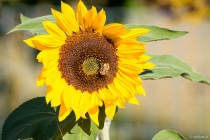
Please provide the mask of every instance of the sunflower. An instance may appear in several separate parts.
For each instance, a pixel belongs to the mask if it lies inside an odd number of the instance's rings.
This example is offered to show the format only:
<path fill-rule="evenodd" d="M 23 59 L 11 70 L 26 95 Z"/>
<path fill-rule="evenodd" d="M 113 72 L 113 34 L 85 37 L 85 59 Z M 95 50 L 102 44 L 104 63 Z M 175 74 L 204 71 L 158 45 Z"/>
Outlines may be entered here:
<path fill-rule="evenodd" d="M 65 119 L 72 111 L 74 112 L 77 120 L 82 117 L 83 119 L 88 114 L 93 121 L 98 125 L 99 106 L 105 106 L 105 114 L 111 119 L 113 119 L 115 113 L 116 107 L 123 108 L 125 107 L 125 102 L 133 104 L 139 104 L 134 94 L 145 94 L 141 80 L 138 75 L 146 69 L 151 69 L 154 65 L 146 61 L 151 57 L 144 55 L 146 46 L 136 40 L 137 37 L 148 32 L 148 30 L 139 28 L 135 29 L 127 30 L 123 24 L 115 23 L 105 25 L 106 17 L 105 11 L 103 9 L 98 13 L 94 6 L 88 11 L 82 1 L 79 1 L 75 11 L 67 4 L 61 1 L 61 12 L 52 9 L 51 11 L 56 21 L 56 23 L 48 21 L 42 23 L 48 34 L 35 36 L 24 41 L 33 48 L 40 50 L 39 54 L 37 56 L 38 61 L 43 63 L 42 73 L 40 75 L 37 80 L 37 85 L 40 86 L 46 84 L 48 87 L 46 95 L 46 101 L 47 103 L 51 102 L 51 106 L 54 107 L 60 106 L 58 119 L 61 121 Z"/>

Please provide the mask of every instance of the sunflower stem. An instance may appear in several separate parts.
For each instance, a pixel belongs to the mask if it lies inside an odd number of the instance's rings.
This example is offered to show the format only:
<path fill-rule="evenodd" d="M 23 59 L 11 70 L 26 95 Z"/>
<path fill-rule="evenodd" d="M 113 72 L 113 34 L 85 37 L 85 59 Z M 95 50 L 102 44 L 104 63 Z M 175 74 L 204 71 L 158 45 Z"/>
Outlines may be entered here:
<path fill-rule="evenodd" d="M 107 116 L 105 119 L 104 126 L 104 128 L 99 132 L 97 137 L 96 140 L 110 140 L 109 135 L 109 130 L 111 123 L 111 118 L 110 120 Z"/>

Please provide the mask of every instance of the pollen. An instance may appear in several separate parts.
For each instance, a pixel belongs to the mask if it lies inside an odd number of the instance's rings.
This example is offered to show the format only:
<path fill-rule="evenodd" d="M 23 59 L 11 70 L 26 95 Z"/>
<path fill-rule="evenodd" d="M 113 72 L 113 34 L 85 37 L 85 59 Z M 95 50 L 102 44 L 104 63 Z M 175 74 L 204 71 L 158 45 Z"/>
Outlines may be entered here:
<path fill-rule="evenodd" d="M 86 61 L 85 59 L 82 65 L 83 72 L 87 75 L 89 75 L 96 74 L 99 68 L 99 64 L 97 59 L 93 57 L 89 57 L 91 58 L 87 58 Z"/>

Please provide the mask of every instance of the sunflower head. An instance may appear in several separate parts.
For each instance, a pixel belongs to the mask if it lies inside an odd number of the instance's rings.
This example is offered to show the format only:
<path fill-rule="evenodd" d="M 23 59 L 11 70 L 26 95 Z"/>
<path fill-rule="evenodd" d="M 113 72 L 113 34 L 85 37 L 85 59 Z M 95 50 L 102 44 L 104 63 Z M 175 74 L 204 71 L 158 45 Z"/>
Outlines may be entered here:
<path fill-rule="evenodd" d="M 148 29 L 135 29 L 127 30 L 123 24 L 115 23 L 105 25 L 106 17 L 105 12 L 103 9 L 98 13 L 94 6 L 88 11 L 82 1 L 79 1 L 75 12 L 70 6 L 63 2 L 61 2 L 61 12 L 52 9 L 52 13 L 56 20 L 56 23 L 46 21 L 42 23 L 48 34 L 35 36 L 24 41 L 28 44 L 28 45 L 41 51 L 40 52 L 37 57 L 38 61 L 43 63 L 43 67 L 42 72 L 38 78 L 37 85 L 48 84 L 48 89 L 46 95 L 46 99 L 47 103 L 51 102 L 52 107 L 60 106 L 59 115 L 59 121 L 64 120 L 73 110 L 77 120 L 81 117 L 86 118 L 87 113 L 93 121 L 98 125 L 99 106 L 105 105 L 105 113 L 111 120 L 115 114 L 116 106 L 124 108 L 125 101 L 134 104 L 139 104 L 134 94 L 145 94 L 145 93 L 142 87 L 141 80 L 138 75 L 146 69 L 151 69 L 154 65 L 146 61 L 151 58 L 145 55 L 145 45 L 136 40 L 137 37 L 148 32 Z"/>

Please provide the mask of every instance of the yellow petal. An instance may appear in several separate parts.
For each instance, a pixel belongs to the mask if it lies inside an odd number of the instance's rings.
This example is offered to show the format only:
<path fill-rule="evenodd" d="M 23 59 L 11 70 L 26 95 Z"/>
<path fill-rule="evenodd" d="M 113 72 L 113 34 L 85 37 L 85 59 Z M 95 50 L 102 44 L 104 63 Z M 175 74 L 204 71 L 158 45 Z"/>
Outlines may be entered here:
<path fill-rule="evenodd" d="M 73 9 L 67 4 L 61 1 L 61 10 L 63 15 L 67 21 L 69 25 L 70 28 L 71 26 L 72 31 L 77 32 L 79 31 L 79 26 L 76 20 L 75 13 Z"/>
<path fill-rule="evenodd" d="M 72 86 L 67 86 L 64 90 L 63 95 L 63 99 L 66 106 L 66 108 L 72 108 L 72 106 L 74 106 L 70 95 L 73 94 L 77 94 L 77 92 L 75 88 L 72 88 Z"/>
<path fill-rule="evenodd" d="M 116 105 L 114 104 L 109 105 L 105 104 L 105 112 L 108 117 L 112 120 L 115 114 L 116 109 Z"/>
<path fill-rule="evenodd" d="M 44 67 L 47 69 L 53 67 L 57 67 L 58 70 L 58 68 L 59 62 L 58 64 L 59 59 L 58 56 L 55 56 L 47 59 L 44 59 L 46 60 L 42 62 Z"/>
<path fill-rule="evenodd" d="M 117 96 L 112 96 L 116 94 L 112 94 L 109 90 L 110 89 L 104 88 L 101 89 L 97 92 L 99 92 L 99 96 L 101 100 L 108 102 L 109 101 L 113 101 L 117 100 Z"/>
<path fill-rule="evenodd" d="M 41 60 L 42 64 L 43 62 L 44 67 L 48 67 L 46 66 L 50 63 L 55 63 L 52 65 L 57 65 L 59 60 L 59 52 L 57 52 L 53 54 L 51 53 L 52 54 L 48 53 L 46 55 L 41 58 L 40 59 L 40 54 L 38 59 Z"/>
<path fill-rule="evenodd" d="M 57 38 L 51 35 L 38 35 L 40 36 L 36 36 L 35 35 L 34 40 L 38 41 L 42 44 L 48 47 L 58 47 L 62 46 L 65 42 L 65 38 L 64 40 L 60 40 Z M 33 43 L 33 40 L 32 41 Z"/>
<path fill-rule="evenodd" d="M 45 78 L 44 78 L 42 73 L 41 73 L 38 78 L 36 84 L 37 86 L 41 86 L 45 84 Z"/>
<path fill-rule="evenodd" d="M 66 39 L 66 35 L 55 23 L 47 21 L 43 22 L 43 25 L 47 32 L 51 35 L 58 39 L 59 39 L 64 42 Z"/>
<path fill-rule="evenodd" d="M 140 28 L 134 28 L 136 29 L 131 29 L 130 32 L 124 35 L 120 36 L 120 38 L 128 40 L 132 40 L 135 39 L 140 36 L 149 32 L 149 30 L 148 29 Z"/>
<path fill-rule="evenodd" d="M 152 58 L 152 57 L 147 55 L 143 55 L 139 58 L 141 62 L 144 62 Z"/>
<path fill-rule="evenodd" d="M 67 109 L 65 106 L 65 104 L 61 104 L 60 106 L 58 120 L 61 122 L 62 121 L 71 113 L 72 109 L 70 108 L 71 109 Z"/>
<path fill-rule="evenodd" d="M 112 96 L 113 98 L 114 96 L 114 99 L 119 97 L 120 95 L 119 91 L 116 89 L 114 84 L 112 84 L 114 83 L 110 84 L 109 83 L 108 88 Z"/>
<path fill-rule="evenodd" d="M 76 116 L 76 120 L 78 120 L 80 117 L 79 107 L 80 99 L 82 94 L 80 90 L 76 90 L 72 85 L 69 85 L 67 90 L 69 91 L 67 91 L 69 95 L 69 99 L 67 99 L 71 101 L 69 101 L 72 107 L 72 109 L 73 109 Z"/>
<path fill-rule="evenodd" d="M 141 85 L 137 86 L 136 87 L 136 93 L 139 94 L 143 94 L 145 96 L 146 95 L 145 91 Z"/>
<path fill-rule="evenodd" d="M 103 35 L 108 37 L 108 38 L 112 39 L 113 42 L 115 40 L 112 38 L 115 38 L 125 34 L 129 32 L 129 30 L 126 30 L 123 24 L 115 23 L 111 23 L 113 24 L 109 24 L 103 27 L 102 35 L 103 33 Z"/>
<path fill-rule="evenodd" d="M 56 38 L 49 35 L 43 35 L 41 36 L 37 36 L 35 37 L 31 40 L 35 47 L 36 48 L 44 48 L 42 49 L 41 50 L 53 49 L 61 47 L 65 42 L 62 41 L 57 39 Z"/>
<path fill-rule="evenodd" d="M 89 110 L 88 112 L 91 119 L 92 120 L 96 123 L 97 126 L 99 126 L 98 115 L 99 115 L 99 111 L 98 106 L 95 106 L 95 107 Z"/>
<path fill-rule="evenodd" d="M 52 64 L 54 65 L 48 67 L 46 66 L 47 67 L 43 66 L 44 70 L 43 71 L 43 76 L 45 77 L 49 77 L 49 75 L 54 74 L 55 75 L 59 75 L 61 78 L 61 73 L 58 69 L 58 66 L 56 64 Z"/>
<path fill-rule="evenodd" d="M 77 6 L 76 11 L 76 18 L 80 26 L 80 28 L 84 30 L 85 26 L 84 25 L 84 18 L 87 12 L 87 9 L 82 1 L 80 0 Z"/>
<path fill-rule="evenodd" d="M 61 77 L 61 73 L 59 71 L 55 70 L 51 72 L 47 73 L 48 71 L 47 70 L 43 72 L 46 72 L 42 74 L 46 76 L 46 85 L 53 85 L 54 82 Z"/>
<path fill-rule="evenodd" d="M 122 54 L 124 53 L 122 53 L 117 50 L 116 53 L 119 58 L 132 59 L 138 59 L 139 57 L 140 56 L 144 54 L 144 52 L 130 53 Z"/>
<path fill-rule="evenodd" d="M 53 9 L 51 9 L 51 11 L 57 22 L 60 28 L 69 36 L 71 36 L 73 31 L 72 28 L 68 27 L 71 25 L 69 25 L 67 20 L 64 18 L 63 14 Z"/>
<path fill-rule="evenodd" d="M 135 55 L 138 55 L 138 59 L 139 57 L 140 56 L 145 53 L 145 49 L 137 49 L 139 50 L 135 49 L 131 49 L 133 48 L 128 49 L 124 49 L 118 48 L 117 51 L 117 55 L 124 55 L 122 54 L 127 55 L 131 55 L 129 54 L 133 55 L 133 58 L 135 58 Z"/>
<path fill-rule="evenodd" d="M 127 40 L 121 39 L 116 43 L 114 44 L 118 46 L 122 44 L 124 44 L 129 46 L 133 46 L 133 45 L 137 46 L 141 48 L 144 48 L 145 46 L 146 45 L 136 40 Z"/>
<path fill-rule="evenodd" d="M 142 63 L 137 59 L 133 58 L 134 59 L 130 59 L 122 58 L 120 57 L 119 59 L 118 57 L 119 63 L 126 64 L 138 65 Z"/>
<path fill-rule="evenodd" d="M 50 102 L 54 95 L 52 91 L 53 91 L 51 87 L 49 86 L 46 93 L 46 100 L 47 104 Z"/>
<path fill-rule="evenodd" d="M 91 29 L 92 31 L 92 27 L 93 21 L 95 18 L 97 14 L 97 11 L 95 7 L 93 5 L 92 8 L 88 11 L 87 12 L 84 18 L 84 23 L 85 29 Z M 98 24 L 98 21 L 97 22 Z"/>
<path fill-rule="evenodd" d="M 43 61 L 51 59 L 56 56 L 57 58 L 59 55 L 59 49 L 53 49 L 49 50 L 44 50 L 40 52 L 39 51 L 39 55 L 38 53 L 36 60 L 37 58 L 39 62 L 43 62 Z"/>
<path fill-rule="evenodd" d="M 39 50 L 45 50 L 52 49 L 48 47 L 41 44 L 36 45 L 38 44 L 35 45 L 33 42 L 34 38 L 28 38 L 30 39 L 22 40 L 31 47 Z"/>
<path fill-rule="evenodd" d="M 133 63 L 132 61 L 128 61 L 126 62 L 130 62 L 128 63 L 125 62 L 127 61 L 121 62 L 119 60 L 118 65 L 120 66 L 128 68 L 129 67 L 134 71 L 136 71 L 137 75 L 144 71 L 145 68 L 143 66 L 144 64 Z"/>
<path fill-rule="evenodd" d="M 59 74 L 61 78 L 61 73 L 58 68 L 58 62 L 55 60 L 51 60 L 53 61 L 49 61 L 49 63 L 44 65 L 43 68 L 45 68 L 45 69 L 43 73 L 44 78 L 45 77 L 49 77 L 49 74 L 50 76 L 53 72 L 55 74 L 56 71 L 58 75 Z"/>
<path fill-rule="evenodd" d="M 90 103 L 90 99 L 91 95 L 87 92 L 83 92 L 80 99 L 79 105 L 79 109 L 81 117 L 86 118 L 85 114 L 87 113 L 90 108 L 90 104 L 88 103 Z"/>
<path fill-rule="evenodd" d="M 116 103 L 116 105 L 120 108 L 125 108 L 125 99 L 123 98 L 119 98 Z"/>
<path fill-rule="evenodd" d="M 129 50 L 136 51 L 145 52 L 144 46 L 146 45 L 141 45 L 141 46 L 137 44 L 121 44 L 117 46 L 117 49 L 123 51 L 131 51 Z"/>
<path fill-rule="evenodd" d="M 57 106 L 61 104 L 63 100 L 62 96 L 64 89 L 68 86 L 65 80 L 65 79 L 62 78 L 56 81 L 54 82 L 56 83 L 52 83 L 55 85 L 52 85 L 52 87 L 55 93 L 52 100 L 51 101 L 51 106 Z"/>
<path fill-rule="evenodd" d="M 91 92 L 90 104 L 90 108 L 92 108 L 99 105 L 100 103 L 99 96 L 98 98 L 98 93 L 97 92 L 93 92 L 92 94 Z"/>
<path fill-rule="evenodd" d="M 150 62 L 147 62 L 141 66 L 143 67 L 141 68 L 146 69 L 150 69 L 156 66 L 156 65 Z"/>
<path fill-rule="evenodd" d="M 142 84 L 141 80 L 139 76 L 134 76 L 130 77 L 130 76 L 125 74 L 120 71 L 118 71 L 118 74 L 121 75 L 119 76 L 124 78 L 133 84 L 134 85 L 141 85 Z"/>
<path fill-rule="evenodd" d="M 23 40 L 26 44 L 33 48 L 35 48 L 35 47 L 32 41 L 32 38 L 28 38 L 30 39 Z M 40 50 L 40 49 L 39 48 L 39 50 Z"/>
<path fill-rule="evenodd" d="M 123 68 L 122 67 L 124 68 L 122 69 L 129 69 L 134 72 L 131 73 L 134 73 L 139 74 L 139 73 L 141 70 L 142 69 L 141 64 L 136 64 L 131 62 L 129 63 L 119 62 L 119 67 Z"/>
<path fill-rule="evenodd" d="M 139 69 L 134 66 L 129 65 L 131 66 L 123 65 L 119 65 L 118 68 L 121 72 L 126 73 L 124 74 L 135 76 L 141 73 L 143 71 Z"/>
<path fill-rule="evenodd" d="M 93 22 L 92 25 L 93 29 L 100 32 L 101 33 L 106 21 L 106 15 L 104 10 L 102 9 L 95 17 Z"/>
<path fill-rule="evenodd" d="M 133 98 L 129 98 L 128 102 L 132 104 L 139 105 L 139 104 L 138 100 L 134 97 Z"/>
<path fill-rule="evenodd" d="M 134 89 L 133 85 L 128 82 L 126 82 L 126 85 L 123 81 L 123 79 L 115 78 L 114 83 L 116 87 L 120 92 L 122 94 L 123 94 L 124 97 L 128 98 L 132 97 L 132 96 L 134 93 L 135 92 Z"/>
<path fill-rule="evenodd" d="M 57 68 L 58 64 L 58 58 L 54 57 L 56 58 L 52 58 L 52 60 L 46 61 L 43 62 L 43 64 L 44 68 L 48 69 L 54 66 L 55 67 L 56 66 Z"/>

